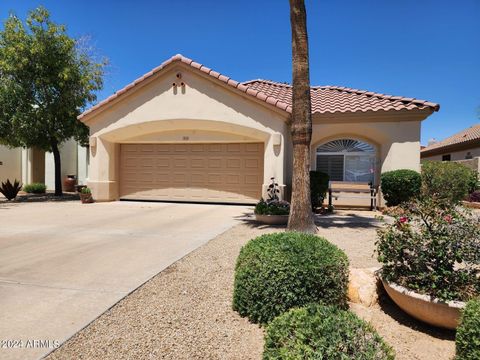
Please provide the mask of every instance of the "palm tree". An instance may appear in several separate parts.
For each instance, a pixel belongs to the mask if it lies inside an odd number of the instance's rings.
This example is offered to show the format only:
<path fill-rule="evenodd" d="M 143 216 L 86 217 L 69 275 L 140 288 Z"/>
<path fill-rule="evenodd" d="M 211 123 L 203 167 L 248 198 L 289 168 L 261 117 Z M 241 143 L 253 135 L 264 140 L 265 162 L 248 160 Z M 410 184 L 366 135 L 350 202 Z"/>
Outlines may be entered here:
<path fill-rule="evenodd" d="M 293 145 L 293 167 L 292 190 L 291 207 L 288 225 L 289 230 L 311 233 L 316 231 L 311 205 L 310 190 L 310 148 L 312 132 L 311 106 L 309 69 L 308 40 L 306 24 L 306 13 L 304 0 L 290 0 L 290 16 L 292 35 L 292 56 L 293 78 L 292 110 L 291 121 L 291 133 Z"/>

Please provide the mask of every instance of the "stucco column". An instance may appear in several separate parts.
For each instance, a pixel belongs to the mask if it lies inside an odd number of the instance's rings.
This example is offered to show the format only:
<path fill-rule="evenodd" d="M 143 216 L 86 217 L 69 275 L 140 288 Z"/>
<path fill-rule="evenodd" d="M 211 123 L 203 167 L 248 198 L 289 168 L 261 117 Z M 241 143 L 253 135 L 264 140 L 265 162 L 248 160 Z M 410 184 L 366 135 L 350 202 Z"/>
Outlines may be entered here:
<path fill-rule="evenodd" d="M 90 145 L 90 156 L 89 175 L 88 186 L 91 188 L 93 197 L 96 201 L 110 201 L 118 199 L 119 195 L 118 188 L 118 174 L 119 150 L 120 144 L 110 142 L 98 137 L 94 142 L 94 146 Z"/>
<path fill-rule="evenodd" d="M 279 133 L 272 133 L 265 142 L 264 167 L 264 181 L 262 191 L 262 196 L 265 200 L 268 197 L 267 194 L 268 187 L 271 183 L 271 178 L 274 177 L 279 186 L 280 191 L 279 197 L 284 200 L 285 196 L 286 185 L 285 181 L 286 177 L 285 170 L 285 163 L 284 159 L 285 153 L 285 139 L 283 135 Z"/>

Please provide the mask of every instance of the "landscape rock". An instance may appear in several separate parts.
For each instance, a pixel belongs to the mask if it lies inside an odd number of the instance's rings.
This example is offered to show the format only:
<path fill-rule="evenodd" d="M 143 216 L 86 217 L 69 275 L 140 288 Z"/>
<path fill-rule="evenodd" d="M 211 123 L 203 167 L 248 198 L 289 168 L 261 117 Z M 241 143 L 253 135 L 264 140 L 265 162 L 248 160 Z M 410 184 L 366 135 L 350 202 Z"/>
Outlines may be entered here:
<path fill-rule="evenodd" d="M 349 277 L 348 298 L 350 302 L 361 304 L 367 307 L 370 307 L 378 303 L 378 288 L 380 284 L 379 280 L 374 273 L 379 269 L 375 267 L 372 268 L 364 268 L 360 269 L 352 268 L 351 267 Z"/>

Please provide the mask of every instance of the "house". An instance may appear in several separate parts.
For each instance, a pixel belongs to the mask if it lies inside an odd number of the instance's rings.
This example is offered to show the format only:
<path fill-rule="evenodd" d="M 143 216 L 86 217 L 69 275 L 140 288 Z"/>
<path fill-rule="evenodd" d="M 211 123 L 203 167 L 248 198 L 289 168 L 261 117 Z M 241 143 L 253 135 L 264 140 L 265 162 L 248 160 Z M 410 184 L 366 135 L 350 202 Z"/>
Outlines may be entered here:
<path fill-rule="evenodd" d="M 4 182 L 8 179 L 13 182 L 16 178 L 24 184 L 37 182 L 46 184 L 48 190 L 54 190 L 55 185 L 54 174 L 54 163 L 52 153 L 45 152 L 41 150 L 33 148 L 26 149 L 20 148 L 10 148 L 0 145 L 0 182 Z M 61 160 L 61 169 L 62 179 L 69 175 L 75 175 L 79 184 L 85 184 L 88 174 L 88 159 L 89 153 L 87 149 L 77 144 L 73 139 L 62 144 L 60 148 Z"/>
<path fill-rule="evenodd" d="M 421 160 L 427 160 L 456 161 L 459 160 L 472 159 L 476 157 L 480 157 L 480 123 L 474 125 L 455 134 L 441 141 L 432 143 L 425 147 L 421 151 Z"/>
<path fill-rule="evenodd" d="M 254 80 L 241 83 L 181 55 L 176 55 L 79 116 L 80 120 L 90 127 L 90 162 L 88 183 L 95 198 L 100 201 L 124 199 L 241 203 L 253 203 L 265 194 L 272 177 L 280 184 L 283 196 L 288 199 L 292 180 L 292 148 L 289 126 L 292 90 L 290 85 L 266 80 Z M 420 170 L 420 122 L 439 109 L 439 105 L 426 101 L 335 86 L 315 86 L 311 88 L 313 132 L 311 168 L 327 172 L 334 181 L 370 181 L 378 185 L 381 172 L 404 168 Z"/>

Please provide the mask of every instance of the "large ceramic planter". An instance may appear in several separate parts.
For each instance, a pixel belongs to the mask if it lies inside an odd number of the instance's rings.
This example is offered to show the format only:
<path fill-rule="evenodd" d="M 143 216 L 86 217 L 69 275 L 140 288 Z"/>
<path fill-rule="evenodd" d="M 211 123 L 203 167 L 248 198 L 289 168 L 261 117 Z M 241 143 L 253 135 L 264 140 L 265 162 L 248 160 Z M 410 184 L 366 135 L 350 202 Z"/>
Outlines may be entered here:
<path fill-rule="evenodd" d="M 76 176 L 74 175 L 67 175 L 63 183 L 63 188 L 65 192 L 74 192 L 75 190 L 76 180 Z"/>
<path fill-rule="evenodd" d="M 448 329 L 456 329 L 459 322 L 461 311 L 465 306 L 464 302 L 451 301 L 446 303 L 436 299 L 431 300 L 430 296 L 416 293 L 406 288 L 394 283 L 389 283 L 382 279 L 383 286 L 390 297 L 401 309 L 413 317 L 431 325 Z"/>
<path fill-rule="evenodd" d="M 288 223 L 288 219 L 289 215 L 265 215 L 255 214 L 256 221 L 266 224 L 271 225 L 284 225 Z"/>

